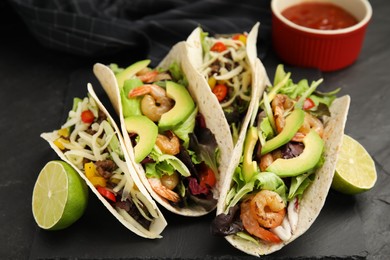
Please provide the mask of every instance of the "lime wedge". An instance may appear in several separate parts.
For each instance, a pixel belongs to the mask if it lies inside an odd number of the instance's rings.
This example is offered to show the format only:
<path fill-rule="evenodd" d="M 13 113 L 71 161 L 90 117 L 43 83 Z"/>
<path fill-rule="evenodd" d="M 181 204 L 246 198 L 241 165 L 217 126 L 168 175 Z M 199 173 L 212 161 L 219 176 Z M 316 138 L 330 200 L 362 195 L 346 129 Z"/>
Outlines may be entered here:
<path fill-rule="evenodd" d="M 33 190 L 32 203 L 32 212 L 35 220 L 39 227 L 48 230 L 56 230 L 63 229 L 69 226 L 79 219 L 84 214 L 88 199 L 88 189 L 86 183 L 70 165 L 62 161 L 49 161 L 41 171 L 37 179 Z"/>
<path fill-rule="evenodd" d="M 374 185 L 377 179 L 375 164 L 372 158 L 362 145 L 359 142 L 347 135 L 344 135 L 342 145 L 336 165 L 336 169 L 332 184 L 333 189 L 346 194 L 358 194 L 370 190 Z"/>

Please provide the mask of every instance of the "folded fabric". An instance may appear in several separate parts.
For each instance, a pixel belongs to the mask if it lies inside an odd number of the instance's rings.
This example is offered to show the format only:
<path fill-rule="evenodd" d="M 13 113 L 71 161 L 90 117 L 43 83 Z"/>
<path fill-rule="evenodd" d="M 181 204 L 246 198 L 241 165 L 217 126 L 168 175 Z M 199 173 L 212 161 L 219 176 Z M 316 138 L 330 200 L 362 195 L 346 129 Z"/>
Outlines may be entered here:
<path fill-rule="evenodd" d="M 211 33 L 230 33 L 248 31 L 257 21 L 261 22 L 258 44 L 260 58 L 264 56 L 269 46 L 270 39 L 271 14 L 268 0 L 243 0 L 239 1 L 227 0 L 137 0 L 129 1 L 121 0 L 117 1 L 107 0 L 81 0 L 77 1 L 61 0 L 53 1 L 31 0 L 9 0 L 36 39 L 42 44 L 47 47 L 76 55 L 100 57 L 124 51 L 146 54 L 153 60 L 160 60 L 176 42 L 184 40 L 196 26 L 200 25 L 207 31 Z"/>

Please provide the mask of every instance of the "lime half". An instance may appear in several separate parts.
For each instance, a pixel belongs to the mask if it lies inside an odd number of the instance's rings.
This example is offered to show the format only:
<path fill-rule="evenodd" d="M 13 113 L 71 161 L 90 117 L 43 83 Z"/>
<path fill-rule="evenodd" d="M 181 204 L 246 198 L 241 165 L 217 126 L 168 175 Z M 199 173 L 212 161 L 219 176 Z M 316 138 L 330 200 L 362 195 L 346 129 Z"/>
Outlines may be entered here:
<path fill-rule="evenodd" d="M 40 228 L 50 230 L 56 230 L 63 229 L 69 226 L 79 219 L 84 214 L 88 199 L 88 189 L 86 183 L 70 165 L 62 161 L 49 161 L 41 171 L 37 179 L 33 190 L 32 203 L 32 210 L 34 218 Z"/>
<path fill-rule="evenodd" d="M 377 179 L 375 164 L 372 158 L 362 145 L 357 141 L 349 136 L 344 134 L 341 148 L 336 165 L 336 170 L 332 184 L 332 188 L 342 193 L 349 194 L 356 194 L 364 192 L 371 189 L 374 185 Z"/>

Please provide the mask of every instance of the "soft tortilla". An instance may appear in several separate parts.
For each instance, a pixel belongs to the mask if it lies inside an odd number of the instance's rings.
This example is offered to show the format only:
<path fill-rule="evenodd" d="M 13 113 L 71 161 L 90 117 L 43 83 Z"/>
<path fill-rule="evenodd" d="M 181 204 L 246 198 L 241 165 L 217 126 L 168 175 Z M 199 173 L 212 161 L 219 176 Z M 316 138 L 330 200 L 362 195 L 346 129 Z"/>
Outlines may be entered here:
<path fill-rule="evenodd" d="M 251 98 L 246 115 L 243 120 L 241 128 L 239 132 L 237 141 L 234 147 L 233 155 L 241 152 L 245 137 L 248 124 L 254 121 L 255 117 L 252 116 L 257 114 L 257 103 L 266 86 L 271 84 L 264 66 L 259 58 L 257 58 L 257 40 L 260 23 L 256 23 L 248 34 L 247 39 L 247 56 L 252 72 L 252 87 Z M 208 99 L 212 100 L 214 104 L 219 104 L 212 109 L 218 110 L 217 112 L 222 115 L 220 123 L 224 129 L 229 129 L 229 126 L 224 114 L 223 110 L 214 94 L 212 92 L 205 77 L 200 73 L 198 69 L 203 63 L 203 51 L 201 41 L 201 29 L 199 26 L 190 34 L 186 41 L 187 55 L 188 65 L 190 72 L 199 84 L 203 84 L 203 88 L 207 93 Z M 230 186 L 231 177 L 225 177 L 221 180 L 221 193 L 226 195 Z M 228 166 L 227 173 L 235 170 L 230 168 L 234 165 L 238 165 L 240 157 L 235 156 L 231 156 L 227 168 Z M 218 204 L 223 204 L 224 199 L 219 199 Z M 229 142 L 233 142 L 232 138 Z M 231 137 L 230 130 L 229 133 Z"/>
<path fill-rule="evenodd" d="M 316 173 L 316 178 L 312 184 L 308 187 L 304 194 L 300 203 L 300 208 L 298 214 L 298 224 L 290 239 L 281 243 L 275 244 L 268 244 L 264 243 L 257 245 L 234 235 L 225 237 L 234 247 L 250 255 L 259 256 L 268 254 L 277 251 L 297 238 L 308 230 L 315 220 L 323 207 L 332 182 L 338 155 L 340 149 L 350 103 L 350 97 L 346 95 L 335 100 L 330 108 L 331 116 L 326 118 L 324 124 L 325 125 L 324 134 L 325 147 L 324 149 L 325 163 Z M 221 191 L 220 201 L 217 208 L 217 215 L 225 211 L 225 201 L 227 193 L 230 189 L 231 182 L 234 172 L 239 162 L 243 147 L 243 138 L 240 143 L 235 147 L 232 163 L 229 167 L 226 178 L 230 180 L 230 182 L 225 182 L 223 189 Z"/>
<path fill-rule="evenodd" d="M 145 230 L 138 222 L 130 222 L 122 217 L 108 201 L 102 196 L 88 179 L 83 172 L 78 169 L 72 162 L 68 160 L 64 154 L 54 143 L 56 136 L 53 132 L 48 133 L 42 133 L 41 137 L 46 140 L 61 159 L 71 165 L 75 169 L 88 185 L 90 189 L 99 199 L 105 206 L 118 220 L 122 224 L 131 231 L 140 236 L 146 238 L 153 239 L 163 237 L 160 235 L 167 225 L 167 223 L 164 217 L 154 201 L 145 188 L 131 164 L 129 155 L 125 152 L 124 151 L 125 160 L 131 175 L 127 177 L 131 177 L 140 191 L 148 200 L 158 212 L 159 218 L 157 218 L 151 223 L 150 230 Z M 116 133 L 122 150 L 126 151 L 123 139 L 121 135 L 118 127 L 95 93 L 91 84 L 88 84 L 87 88 L 90 95 L 96 102 L 102 112 L 106 115 L 108 120 Z"/>
<path fill-rule="evenodd" d="M 215 136 L 220 151 L 219 172 L 219 176 L 217 176 L 217 185 L 213 192 L 215 199 L 218 199 L 221 182 L 225 177 L 227 167 L 233 148 L 233 144 L 231 140 L 225 137 L 230 135 L 230 131 L 223 114 L 222 110 L 218 109 L 219 105 L 205 89 L 205 85 L 200 82 L 198 77 L 189 66 L 189 62 L 186 53 L 185 42 L 180 42 L 174 46 L 165 58 L 158 66 L 158 68 L 167 68 L 171 63 L 176 62 L 180 65 L 189 83 L 188 89 L 199 109 L 200 113 L 204 116 L 207 126 Z M 212 211 L 216 206 L 213 209 L 207 210 L 200 206 L 196 206 L 189 208 L 177 208 L 172 205 L 153 191 L 146 177 L 145 172 L 141 164 L 135 163 L 134 154 L 134 150 L 127 132 L 122 111 L 122 106 L 120 100 L 119 88 L 114 73 L 105 65 L 98 63 L 94 65 L 93 71 L 105 90 L 119 115 L 124 141 L 135 168 L 138 173 L 141 180 L 154 199 L 164 207 L 174 213 L 185 216 L 202 216 Z"/>
<path fill-rule="evenodd" d="M 186 41 L 186 46 L 190 60 L 192 65 L 196 70 L 202 66 L 203 62 L 203 52 L 201 40 L 201 35 L 202 29 L 198 26 L 188 37 Z M 256 45 L 259 27 L 261 23 L 256 23 L 248 34 L 247 39 L 247 48 L 248 58 L 251 66 L 254 67 L 255 61 L 257 58 L 257 45 Z"/>
<path fill-rule="evenodd" d="M 255 108 L 258 97 L 263 91 L 266 85 L 271 85 L 264 66 L 259 58 L 257 58 L 257 40 L 260 23 L 258 21 L 252 28 L 247 37 L 246 49 L 248 62 L 252 72 L 252 85 L 251 98 L 246 115 L 243 120 L 241 128 L 239 132 L 239 138 L 246 129 L 253 111 Z M 189 66 L 197 78 L 198 78 L 199 84 L 203 84 L 209 96 L 219 104 L 219 103 L 216 97 L 212 92 L 205 77 L 197 70 L 203 65 L 203 52 L 201 40 L 201 34 L 202 30 L 199 26 L 190 34 L 186 41 L 187 57 L 190 62 Z M 218 113 L 223 113 L 223 109 L 220 105 L 217 109 L 221 111 Z M 224 127 L 229 126 L 225 117 Z"/>

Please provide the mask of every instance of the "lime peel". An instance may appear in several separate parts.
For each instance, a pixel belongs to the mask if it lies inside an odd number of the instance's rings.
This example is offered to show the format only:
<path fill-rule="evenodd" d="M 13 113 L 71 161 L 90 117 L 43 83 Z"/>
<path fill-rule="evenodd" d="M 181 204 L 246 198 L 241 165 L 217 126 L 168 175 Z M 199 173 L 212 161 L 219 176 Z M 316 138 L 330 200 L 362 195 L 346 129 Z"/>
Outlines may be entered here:
<path fill-rule="evenodd" d="M 88 197 L 88 189 L 86 183 L 70 165 L 62 161 L 50 161 L 45 165 L 39 174 L 33 190 L 32 203 L 32 212 L 35 220 L 40 228 L 48 230 L 60 230 L 68 227 L 78 220 L 83 214 L 87 205 Z"/>
<path fill-rule="evenodd" d="M 372 189 L 375 184 L 377 179 L 377 175 L 374 161 L 365 148 L 357 141 L 348 135 L 344 134 L 340 151 L 336 165 L 336 169 L 332 184 L 333 189 L 345 194 L 350 194 L 352 195 L 361 193 Z"/>

